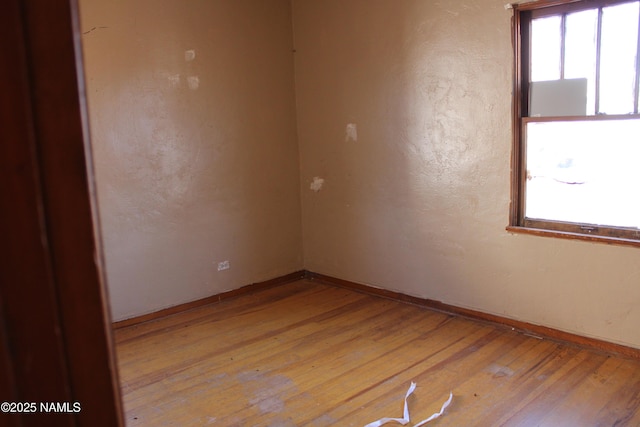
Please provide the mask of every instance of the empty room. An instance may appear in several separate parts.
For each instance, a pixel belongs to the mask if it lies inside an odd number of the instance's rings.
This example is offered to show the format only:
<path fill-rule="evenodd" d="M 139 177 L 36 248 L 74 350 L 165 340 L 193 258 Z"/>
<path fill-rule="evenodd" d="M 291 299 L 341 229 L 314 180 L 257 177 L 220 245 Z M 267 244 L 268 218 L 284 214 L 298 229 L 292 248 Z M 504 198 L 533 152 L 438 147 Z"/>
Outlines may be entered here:
<path fill-rule="evenodd" d="M 77 19 L 90 145 L 90 181 L 95 183 L 95 219 L 110 323 L 124 423 L 128 426 L 376 426 L 384 424 L 451 426 L 599 426 L 640 425 L 640 207 L 638 196 L 640 48 L 639 1 L 544 0 L 509 4 L 501 0 L 80 0 Z"/>

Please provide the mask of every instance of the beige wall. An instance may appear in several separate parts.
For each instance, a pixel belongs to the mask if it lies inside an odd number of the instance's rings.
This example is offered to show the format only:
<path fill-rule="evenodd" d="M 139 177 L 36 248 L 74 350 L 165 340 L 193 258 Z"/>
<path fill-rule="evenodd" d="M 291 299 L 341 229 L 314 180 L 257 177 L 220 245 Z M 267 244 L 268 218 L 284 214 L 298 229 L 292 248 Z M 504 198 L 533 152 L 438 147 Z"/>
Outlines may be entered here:
<path fill-rule="evenodd" d="M 511 137 L 511 11 L 505 10 L 504 1 L 346 0 L 293 0 L 297 110 L 294 105 L 290 4 L 284 0 L 156 0 L 81 1 L 91 122 L 112 307 L 117 320 L 296 271 L 300 268 L 640 348 L 640 250 L 632 248 L 511 234 L 505 231 L 508 219 Z M 216 272 L 217 262 L 230 260 L 231 270 Z M 357 136 L 346 128 L 355 124 Z"/>
<path fill-rule="evenodd" d="M 624 344 L 640 348 L 640 249 L 512 234 L 505 231 L 508 220 L 511 141 L 512 54 L 510 28 L 511 11 L 504 8 L 505 0 L 436 1 L 414 0 L 294 0 L 294 15 L 299 142 L 301 154 L 301 181 L 305 267 L 313 271 L 444 302 Z M 325 179 L 320 192 L 309 189 L 315 177 Z M 357 142 L 347 134 L 347 124 L 357 125 Z"/>
<path fill-rule="evenodd" d="M 109 291 L 114 319 L 120 320 L 302 269 L 298 155 L 296 137 L 290 1 L 232 0 L 82 0 L 80 4 L 91 129 Z M 231 269 L 217 272 L 218 262 L 229 260 Z"/>

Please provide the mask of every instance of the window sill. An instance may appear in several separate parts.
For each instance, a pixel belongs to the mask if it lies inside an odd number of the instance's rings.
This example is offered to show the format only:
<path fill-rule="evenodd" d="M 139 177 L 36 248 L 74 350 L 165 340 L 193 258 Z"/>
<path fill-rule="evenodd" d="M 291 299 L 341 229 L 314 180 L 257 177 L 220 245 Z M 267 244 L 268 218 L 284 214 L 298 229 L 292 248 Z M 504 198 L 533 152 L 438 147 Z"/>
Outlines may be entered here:
<path fill-rule="evenodd" d="M 508 232 L 520 234 L 526 234 L 544 237 L 552 237 L 573 240 L 580 240 L 614 245 L 618 245 L 640 247 L 640 240 L 636 240 L 604 236 L 591 235 L 568 232 L 518 226 L 507 226 L 506 229 Z"/>

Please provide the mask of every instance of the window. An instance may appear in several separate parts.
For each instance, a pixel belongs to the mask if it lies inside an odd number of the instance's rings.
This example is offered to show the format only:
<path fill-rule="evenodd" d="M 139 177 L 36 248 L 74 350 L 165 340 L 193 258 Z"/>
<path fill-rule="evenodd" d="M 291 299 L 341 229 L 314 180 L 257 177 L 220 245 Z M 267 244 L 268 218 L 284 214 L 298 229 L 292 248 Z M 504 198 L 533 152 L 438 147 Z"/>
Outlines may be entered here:
<path fill-rule="evenodd" d="M 544 1 L 515 5 L 514 31 L 515 65 L 512 199 L 509 230 L 556 236 L 611 241 L 640 245 L 640 117 L 639 110 L 640 88 L 640 1 L 618 0 Z"/>

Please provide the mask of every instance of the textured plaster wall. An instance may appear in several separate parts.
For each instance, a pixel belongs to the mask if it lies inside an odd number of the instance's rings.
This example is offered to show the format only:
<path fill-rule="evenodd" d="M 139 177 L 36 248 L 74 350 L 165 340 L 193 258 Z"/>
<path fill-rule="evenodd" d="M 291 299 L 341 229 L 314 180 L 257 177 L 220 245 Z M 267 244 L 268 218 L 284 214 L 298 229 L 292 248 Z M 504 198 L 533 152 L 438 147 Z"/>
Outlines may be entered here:
<path fill-rule="evenodd" d="M 640 347 L 640 251 L 632 248 L 511 234 L 507 232 L 511 143 L 511 15 L 502 1 L 348 0 L 293 0 L 293 17 L 287 0 L 113 0 L 80 0 L 93 149 L 111 302 L 116 321 L 296 271 L 300 268 L 624 344 Z M 231 269 L 218 273 L 217 263 L 229 259 Z M 295 37 L 295 80 L 292 61 L 292 17 Z"/>
<path fill-rule="evenodd" d="M 325 274 L 636 347 L 640 345 L 640 250 L 634 248 L 511 234 L 504 230 L 508 222 L 511 140 L 511 92 L 512 82 L 511 11 L 505 10 L 503 0 L 432 1 L 418 0 L 294 0 L 295 59 L 305 269 Z"/>
<path fill-rule="evenodd" d="M 109 293 L 115 321 L 293 272 L 302 268 L 298 149 L 296 139 L 291 17 L 291 8 L 288 0 L 110 0 L 80 0 L 80 5 L 90 121 Z M 231 269 L 217 272 L 218 262 L 228 260 Z"/>

